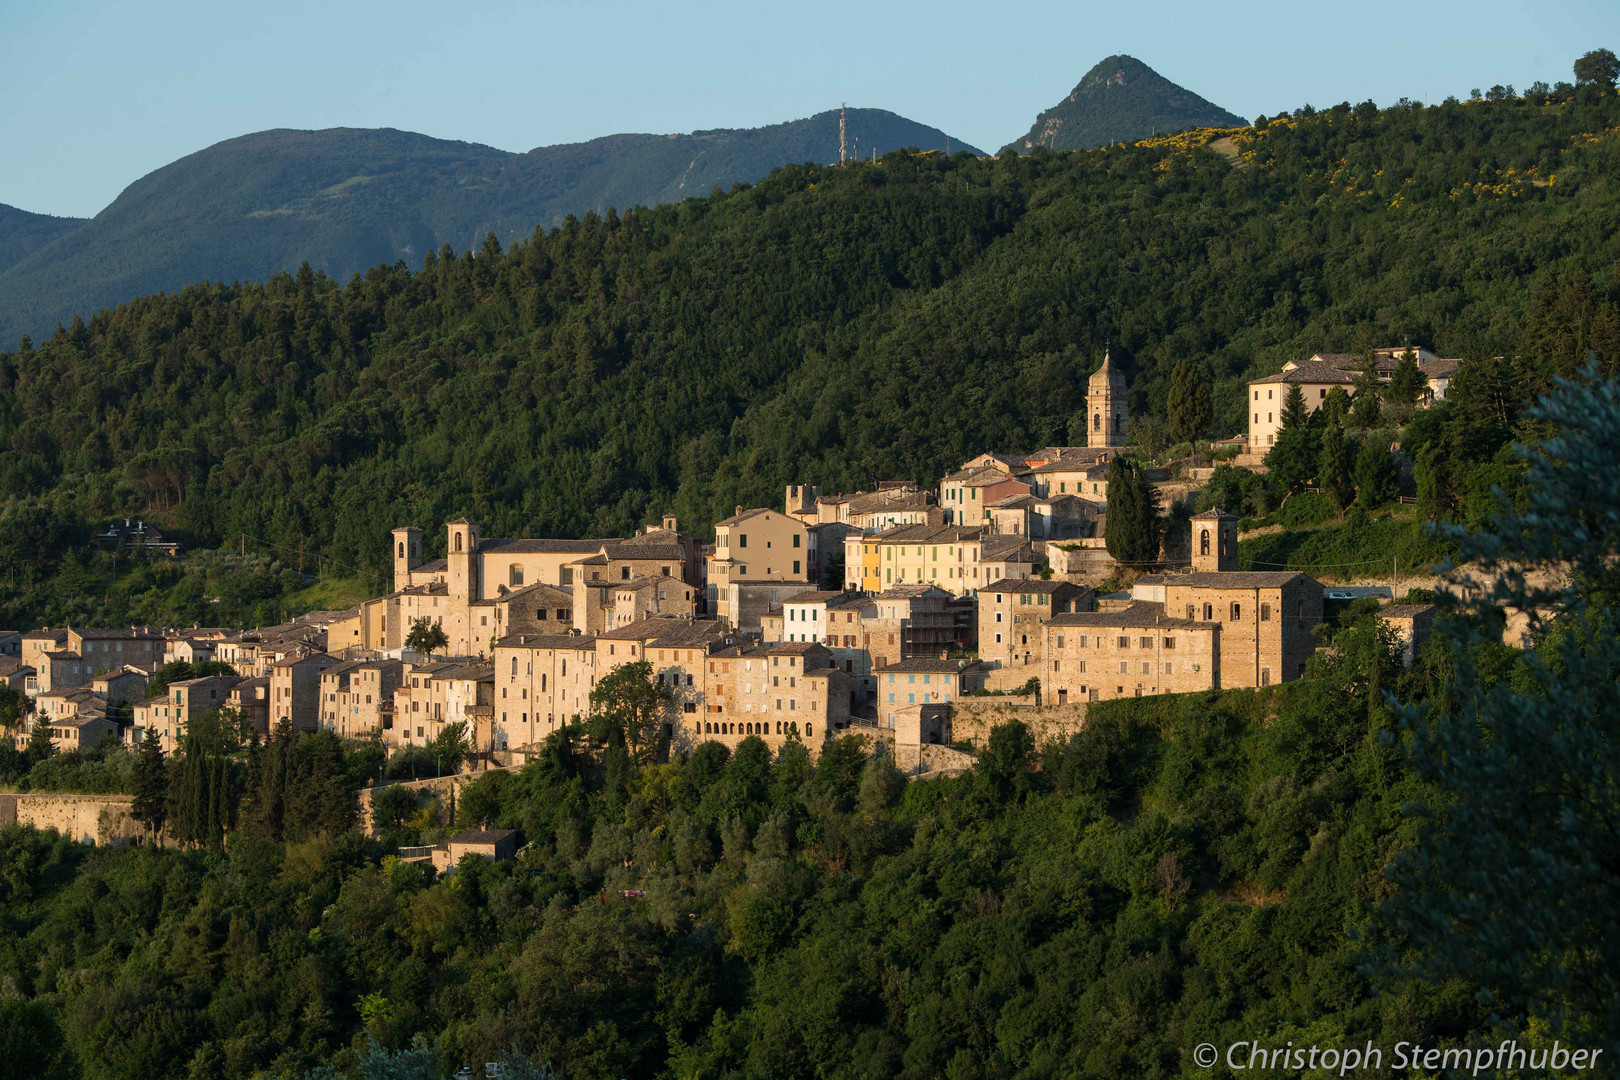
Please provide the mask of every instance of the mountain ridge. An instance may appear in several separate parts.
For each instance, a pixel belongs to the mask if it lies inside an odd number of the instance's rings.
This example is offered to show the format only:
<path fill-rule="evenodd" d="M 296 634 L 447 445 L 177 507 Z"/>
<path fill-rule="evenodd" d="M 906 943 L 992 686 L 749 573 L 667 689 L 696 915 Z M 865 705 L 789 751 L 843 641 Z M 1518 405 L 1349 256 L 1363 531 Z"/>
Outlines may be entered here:
<path fill-rule="evenodd" d="M 218 142 L 145 174 L 92 219 L 51 219 L 17 210 L 12 229 L 1 220 L 0 267 L 0 342 L 14 343 L 20 334 L 44 334 L 54 325 L 147 294 L 207 281 L 262 280 L 303 263 L 341 279 L 402 258 L 412 265 L 444 244 L 468 251 L 493 232 L 504 244 L 585 212 L 677 201 L 740 183 L 755 183 L 781 164 L 837 160 L 839 112 L 831 110 L 803 119 L 752 129 L 717 128 L 682 134 L 622 133 L 517 152 L 391 128 L 269 129 Z M 878 108 L 845 111 L 849 144 L 860 152 L 905 147 L 983 152 L 937 129 Z M 72 223 L 51 227 L 33 219 Z"/>

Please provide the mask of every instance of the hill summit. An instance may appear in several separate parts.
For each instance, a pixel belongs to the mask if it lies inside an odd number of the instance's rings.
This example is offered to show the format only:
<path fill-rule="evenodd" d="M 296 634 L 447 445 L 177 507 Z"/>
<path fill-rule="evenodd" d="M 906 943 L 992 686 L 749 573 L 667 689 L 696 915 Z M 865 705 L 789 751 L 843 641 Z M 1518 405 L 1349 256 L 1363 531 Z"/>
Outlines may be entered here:
<path fill-rule="evenodd" d="M 1003 149 L 1002 153 L 1026 153 L 1038 145 L 1057 150 L 1084 149 L 1200 127 L 1246 126 L 1249 122 L 1167 79 L 1142 62 L 1127 55 L 1114 55 L 1096 64 L 1080 81 L 1065 99 L 1038 115 L 1029 132 Z"/>

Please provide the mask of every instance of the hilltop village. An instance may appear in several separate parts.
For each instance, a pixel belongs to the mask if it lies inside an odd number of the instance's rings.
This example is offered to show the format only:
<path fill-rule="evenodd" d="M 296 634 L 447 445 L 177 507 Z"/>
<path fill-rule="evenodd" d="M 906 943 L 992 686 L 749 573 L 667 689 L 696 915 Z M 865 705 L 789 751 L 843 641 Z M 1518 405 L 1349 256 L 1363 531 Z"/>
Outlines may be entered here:
<path fill-rule="evenodd" d="M 463 725 L 473 767 L 523 764 L 557 731 L 590 712 L 592 691 L 617 667 L 644 663 L 668 710 L 660 734 L 676 754 L 710 739 L 730 745 L 756 735 L 774 750 L 795 739 L 814 752 L 839 735 L 862 732 L 922 770 L 925 746 L 974 741 L 954 723 L 958 711 L 987 696 L 1015 701 L 1040 716 L 1074 717 L 1084 704 L 1112 698 L 1266 686 L 1303 677 L 1324 617 L 1324 587 L 1305 573 L 1238 569 L 1238 518 L 1215 509 L 1190 516 L 1184 536 L 1167 538 L 1164 550 L 1186 552 L 1152 567 L 1119 567 L 1104 545 L 1110 465 L 1125 446 L 1130 424 L 1124 378 L 1107 357 L 1087 386 L 1087 446 L 979 454 L 929 488 L 910 481 L 879 481 L 873 491 L 830 495 L 813 486 L 788 486 L 782 507 L 735 508 L 705 544 L 669 515 L 630 538 L 492 539 L 466 518 L 446 523 L 444 558 L 427 559 L 420 528 L 392 530 L 393 590 L 348 610 L 309 613 L 284 624 L 247 629 L 66 628 L 0 633 L 0 681 L 24 694 L 57 750 L 84 750 L 110 738 L 135 747 L 151 732 L 166 753 L 178 749 L 189 726 L 214 710 L 229 709 L 262 735 L 282 726 L 380 742 L 390 752 L 431 745 L 451 725 Z M 1363 357 L 1323 353 L 1250 384 L 1250 435 L 1233 442 L 1255 465 L 1277 438 L 1284 396 L 1297 386 L 1309 411 L 1367 374 Z M 1444 399 L 1456 362 L 1408 347 L 1375 350 L 1376 375 L 1386 381 L 1414 358 L 1423 378 L 1422 404 Z M 1390 604 L 1383 612 L 1410 650 L 1420 645 L 1432 613 L 1426 606 Z M 174 662 L 227 664 L 230 672 L 173 680 L 148 695 L 152 677 Z M 130 543 L 167 542 L 141 524 Z M 1128 569 L 1129 587 L 1099 593 Z M 26 724 L 14 736 L 20 750 L 34 735 Z"/>

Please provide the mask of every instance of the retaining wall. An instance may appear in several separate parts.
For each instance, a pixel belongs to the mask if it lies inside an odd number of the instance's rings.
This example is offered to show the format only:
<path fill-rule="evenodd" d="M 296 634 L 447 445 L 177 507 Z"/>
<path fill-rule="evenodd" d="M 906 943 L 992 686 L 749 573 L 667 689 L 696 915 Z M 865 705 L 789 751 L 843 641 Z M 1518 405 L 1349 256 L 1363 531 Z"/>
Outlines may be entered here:
<path fill-rule="evenodd" d="M 132 798 L 127 795 L 91 795 L 47 793 L 0 794 L 0 826 L 15 824 L 29 825 L 38 829 L 53 829 L 77 842 L 93 844 L 127 844 L 144 835 L 144 829 L 131 816 Z"/>

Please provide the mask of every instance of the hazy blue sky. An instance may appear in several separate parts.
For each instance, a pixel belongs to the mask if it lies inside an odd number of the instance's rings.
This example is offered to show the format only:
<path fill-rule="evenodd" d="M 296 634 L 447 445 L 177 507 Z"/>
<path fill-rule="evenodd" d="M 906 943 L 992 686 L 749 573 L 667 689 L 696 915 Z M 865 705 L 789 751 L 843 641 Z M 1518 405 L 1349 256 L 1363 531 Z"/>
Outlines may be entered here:
<path fill-rule="evenodd" d="M 0 0 L 0 201 L 45 214 L 93 215 L 140 175 L 222 139 L 271 127 L 388 126 L 519 150 L 624 131 L 658 132 L 759 125 L 806 116 L 839 104 L 886 108 L 992 151 L 1026 130 L 1036 112 L 1062 98 L 1094 62 L 1113 53 L 1133 54 L 1167 77 L 1244 116 L 1348 100 L 1442 97 L 1493 84 L 1568 79 L 1573 58 L 1593 46 L 1620 49 L 1618 0 L 1322 3 L 1318 0 L 1246 4 L 1174 0 L 1146 3 L 824 2 L 807 5 L 607 0 L 530 3 L 296 0 L 265 4 L 112 0 Z"/>

